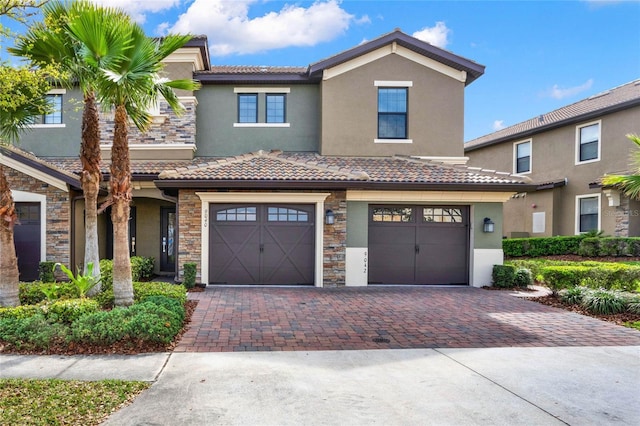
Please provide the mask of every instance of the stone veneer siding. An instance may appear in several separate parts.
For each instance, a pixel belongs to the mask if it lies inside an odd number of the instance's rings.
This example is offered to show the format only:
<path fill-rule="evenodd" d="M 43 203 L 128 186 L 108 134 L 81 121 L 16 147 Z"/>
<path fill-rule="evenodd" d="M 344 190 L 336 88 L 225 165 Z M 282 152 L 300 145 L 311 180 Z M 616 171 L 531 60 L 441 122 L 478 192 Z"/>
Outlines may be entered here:
<path fill-rule="evenodd" d="M 197 276 L 196 281 L 201 283 L 201 209 L 202 203 L 195 190 L 180 190 L 178 198 L 178 253 L 177 257 L 178 265 L 178 280 L 182 282 L 184 275 L 184 263 L 196 263 L 197 267 Z"/>
<path fill-rule="evenodd" d="M 345 286 L 346 230 L 346 191 L 334 191 L 325 201 L 325 211 L 329 209 L 335 213 L 335 225 L 324 225 L 323 272 L 323 286 L 328 287 Z M 178 239 L 179 243 L 178 250 L 178 280 L 182 281 L 184 274 L 184 264 L 190 262 L 197 263 L 197 281 L 200 282 L 201 276 L 201 200 L 196 194 L 196 190 L 180 190 L 178 200 Z M 315 192 L 326 192 L 324 191 L 311 191 Z"/>
<path fill-rule="evenodd" d="M 170 144 L 174 143 L 185 144 L 196 144 L 196 104 L 195 100 L 181 100 L 185 108 L 182 115 L 178 116 L 171 110 L 166 102 L 161 102 L 160 109 L 161 117 L 155 117 L 154 120 L 163 121 L 161 123 L 153 122 L 145 133 L 140 132 L 135 126 L 130 126 L 129 131 L 129 144 Z M 101 144 L 106 145 L 111 145 L 113 139 L 114 121 L 114 113 L 103 113 L 101 116 Z"/>
<path fill-rule="evenodd" d="M 4 167 L 8 180 L 11 189 L 38 194 L 46 196 L 47 207 L 46 240 L 46 261 L 60 262 L 69 266 L 70 254 L 71 204 L 69 198 L 69 193 L 61 190 L 46 183 L 8 167 Z"/>
<path fill-rule="evenodd" d="M 629 207 L 629 198 L 625 196 L 621 195 L 620 198 L 620 205 L 616 207 L 614 211 L 615 217 L 615 223 L 614 236 L 623 237 L 629 237 Z"/>

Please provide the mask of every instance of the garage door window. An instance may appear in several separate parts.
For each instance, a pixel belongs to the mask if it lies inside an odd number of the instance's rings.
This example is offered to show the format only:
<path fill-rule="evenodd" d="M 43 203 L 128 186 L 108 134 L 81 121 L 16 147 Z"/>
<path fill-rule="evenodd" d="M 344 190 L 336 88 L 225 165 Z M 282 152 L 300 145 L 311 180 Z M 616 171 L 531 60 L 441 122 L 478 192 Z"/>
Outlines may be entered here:
<path fill-rule="evenodd" d="M 372 209 L 372 222 L 403 222 L 407 223 L 413 221 L 413 209 L 410 207 L 376 207 Z"/>
<path fill-rule="evenodd" d="M 309 216 L 307 212 L 305 211 L 298 210 L 286 208 L 272 207 L 268 207 L 268 221 L 273 222 L 308 222 Z"/>
<path fill-rule="evenodd" d="M 423 219 L 425 222 L 446 223 L 463 223 L 463 214 L 461 209 L 453 208 L 423 208 Z"/>
<path fill-rule="evenodd" d="M 221 210 L 217 212 L 216 217 L 217 221 L 224 222 L 252 222 L 256 221 L 256 207 L 240 207 L 238 208 L 233 208 L 229 209 Z"/>

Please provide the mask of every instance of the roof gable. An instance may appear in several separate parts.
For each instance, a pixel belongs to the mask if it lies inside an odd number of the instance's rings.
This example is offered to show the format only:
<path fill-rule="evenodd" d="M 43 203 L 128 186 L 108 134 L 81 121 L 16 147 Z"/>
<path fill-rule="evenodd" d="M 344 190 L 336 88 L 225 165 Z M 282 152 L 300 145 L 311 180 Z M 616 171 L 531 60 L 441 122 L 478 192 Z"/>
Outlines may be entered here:
<path fill-rule="evenodd" d="M 464 78 L 465 85 L 468 85 L 484 73 L 484 66 L 440 48 L 410 36 L 397 29 L 392 32 L 321 61 L 309 65 L 309 76 L 330 75 L 336 73 L 330 69 L 342 70 L 349 67 L 345 64 L 352 61 L 356 64 L 364 64 L 390 54 L 397 54 L 439 71 L 454 75 L 459 79 Z"/>

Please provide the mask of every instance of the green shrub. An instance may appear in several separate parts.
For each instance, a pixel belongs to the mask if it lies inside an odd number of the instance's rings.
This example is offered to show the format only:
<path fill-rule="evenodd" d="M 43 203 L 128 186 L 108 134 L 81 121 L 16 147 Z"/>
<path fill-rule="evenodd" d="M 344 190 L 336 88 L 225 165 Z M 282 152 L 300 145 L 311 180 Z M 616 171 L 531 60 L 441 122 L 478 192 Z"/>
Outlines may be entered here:
<path fill-rule="evenodd" d="M 492 281 L 494 286 L 502 288 L 511 288 L 515 286 L 516 267 L 510 265 L 494 265 L 492 273 Z"/>
<path fill-rule="evenodd" d="M 524 256 L 533 257 L 557 255 L 570 254 L 576 254 L 579 248 L 580 242 L 584 237 L 582 236 L 555 236 L 557 237 L 533 238 L 522 238 L 504 239 L 502 243 L 505 256 L 510 257 L 520 257 Z"/>
<path fill-rule="evenodd" d="M 90 313 L 97 312 L 99 308 L 98 302 L 94 300 L 85 298 L 80 298 L 74 299 L 59 300 L 51 304 L 46 306 L 46 316 L 53 321 L 70 324 L 82 316 Z"/>
<path fill-rule="evenodd" d="M 505 261 L 505 265 L 512 265 L 518 269 L 523 268 L 528 269 L 531 273 L 533 278 L 540 281 L 539 276 L 541 274 L 542 268 L 555 264 L 551 261 L 546 259 L 512 259 Z"/>
<path fill-rule="evenodd" d="M 35 315 L 24 318 L 4 318 L 0 319 L 0 340 L 13 345 L 18 348 L 33 349 L 46 349 L 54 343 L 58 341 L 65 341 L 69 333 L 69 327 L 63 324 L 49 322 L 43 313 L 38 313 Z"/>
<path fill-rule="evenodd" d="M 100 311 L 82 316 L 73 323 L 71 327 L 70 341 L 83 342 L 98 345 L 107 346 L 119 341 L 125 340 L 128 336 L 129 329 L 128 326 L 128 308 L 115 308 L 110 311 Z"/>
<path fill-rule="evenodd" d="M 133 282 L 134 300 L 137 302 L 144 299 L 149 296 L 163 296 L 178 300 L 183 306 L 186 301 L 186 290 L 184 286 L 169 283 L 157 282 Z"/>
<path fill-rule="evenodd" d="M 627 302 L 627 310 L 629 313 L 636 314 L 640 314 L 640 300 L 636 299 L 633 299 Z"/>
<path fill-rule="evenodd" d="M 87 273 L 82 273 L 78 270 L 74 276 L 72 271 L 64 265 L 60 263 L 55 263 L 53 269 L 59 268 L 68 277 L 70 281 L 76 288 L 81 299 L 82 298 L 86 297 L 87 293 L 98 284 L 101 280 L 98 276 L 97 280 L 93 275 L 93 263 L 89 262 L 87 265 Z"/>
<path fill-rule="evenodd" d="M 561 301 L 567 304 L 574 305 L 581 304 L 583 299 L 585 295 L 588 290 L 584 287 L 574 287 L 567 289 L 561 290 L 559 294 Z"/>
<path fill-rule="evenodd" d="M 594 257 L 601 256 L 640 256 L 640 238 L 616 237 L 601 237 L 597 238 L 584 238 L 580 244 L 578 254 L 582 256 Z"/>
<path fill-rule="evenodd" d="M 161 306 L 175 313 L 179 318 L 181 322 L 184 321 L 185 315 L 185 308 L 178 300 L 170 298 L 163 296 L 148 296 L 142 299 L 140 303 L 152 303 L 156 305 Z"/>
<path fill-rule="evenodd" d="M 626 299 L 618 292 L 603 290 L 594 290 L 586 293 L 582 300 L 581 305 L 590 312 L 596 314 L 602 314 L 606 315 L 611 314 L 615 314 L 625 312 L 626 308 Z"/>
<path fill-rule="evenodd" d="M 14 307 L 0 308 L 0 319 L 5 318 L 12 318 L 21 319 L 30 317 L 42 312 L 41 307 L 34 305 L 22 305 L 20 306 Z"/>
<path fill-rule="evenodd" d="M 52 293 L 50 292 L 55 286 L 55 294 L 56 298 L 75 298 L 79 296 L 77 289 L 72 283 L 60 283 L 56 284 L 48 283 L 34 282 L 32 283 L 20 283 L 19 288 L 19 297 L 21 305 L 35 305 L 47 299 L 47 292 L 52 298 Z"/>
<path fill-rule="evenodd" d="M 552 290 L 556 291 L 567 288 L 579 286 L 583 279 L 587 277 L 590 268 L 585 266 L 547 266 L 542 269 L 541 273 L 544 283 L 548 285 Z"/>
<path fill-rule="evenodd" d="M 49 261 L 44 261 L 39 263 L 39 281 L 46 283 L 52 283 L 56 281 L 53 269 L 55 262 Z"/>
<path fill-rule="evenodd" d="M 517 287 L 527 287 L 533 284 L 533 279 L 531 271 L 525 268 L 520 268 L 516 270 L 514 277 L 514 285 Z"/>
<path fill-rule="evenodd" d="M 197 264 L 192 262 L 184 263 L 184 280 L 183 285 L 188 289 L 194 288 L 196 283 L 197 269 Z"/>
<path fill-rule="evenodd" d="M 154 264 L 155 261 L 153 257 L 131 256 L 132 281 L 150 280 L 153 276 Z"/>
<path fill-rule="evenodd" d="M 169 343 L 182 327 L 183 321 L 179 315 L 163 306 L 150 302 L 136 304 L 128 308 L 131 315 L 128 325 L 129 327 L 129 333 L 132 338 L 155 343 Z"/>
<path fill-rule="evenodd" d="M 96 301 L 99 305 L 101 309 L 109 309 L 113 308 L 115 301 L 114 293 L 112 288 L 109 288 L 98 293 L 92 296 L 91 298 Z"/>

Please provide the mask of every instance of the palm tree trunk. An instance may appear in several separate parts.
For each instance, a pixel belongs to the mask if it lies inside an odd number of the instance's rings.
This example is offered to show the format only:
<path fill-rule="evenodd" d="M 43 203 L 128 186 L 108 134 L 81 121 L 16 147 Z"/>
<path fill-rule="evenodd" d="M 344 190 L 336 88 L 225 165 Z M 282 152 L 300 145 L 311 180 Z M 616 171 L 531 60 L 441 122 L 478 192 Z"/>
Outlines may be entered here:
<path fill-rule="evenodd" d="M 80 178 L 85 199 L 85 238 L 84 273 L 88 274 L 88 265 L 93 263 L 93 276 L 97 279 L 100 275 L 97 215 L 97 202 L 100 184 L 102 177 L 100 166 L 101 157 L 100 146 L 99 116 L 94 91 L 85 94 L 84 103 L 82 129 L 81 159 L 83 168 Z M 93 295 L 101 291 L 101 285 L 99 283 L 89 291 L 89 295 Z"/>
<path fill-rule="evenodd" d="M 128 117 L 124 106 L 118 105 L 115 111 L 113 144 L 111 153 L 111 174 L 110 189 L 112 201 L 112 220 L 114 232 L 113 288 L 116 306 L 128 306 L 133 304 L 133 290 L 129 246 L 129 234 L 128 229 L 130 209 L 130 202 L 132 198 L 131 189 L 131 178 L 127 128 Z"/>
<path fill-rule="evenodd" d="M 15 207 L 7 179 L 2 165 L 0 165 L 0 307 L 18 306 L 20 304 L 19 297 L 19 273 L 15 249 L 13 228 L 17 218 Z"/>

